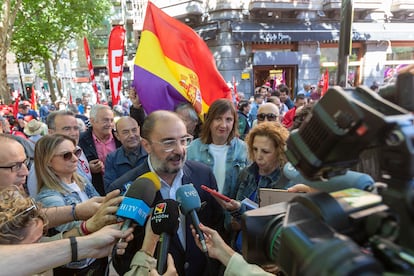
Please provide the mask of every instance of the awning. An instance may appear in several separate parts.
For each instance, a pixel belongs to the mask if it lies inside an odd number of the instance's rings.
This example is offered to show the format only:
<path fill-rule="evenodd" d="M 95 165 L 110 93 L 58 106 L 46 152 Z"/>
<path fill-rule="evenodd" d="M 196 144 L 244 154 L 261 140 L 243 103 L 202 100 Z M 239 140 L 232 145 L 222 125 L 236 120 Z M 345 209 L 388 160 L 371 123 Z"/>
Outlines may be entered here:
<path fill-rule="evenodd" d="M 206 41 L 207 40 L 216 39 L 218 27 L 218 22 L 214 22 L 214 23 L 207 24 L 205 25 L 199 26 L 193 30 L 202 38 Z"/>
<path fill-rule="evenodd" d="M 317 23 L 313 22 L 294 24 L 296 23 L 267 23 L 245 22 L 234 22 L 231 26 L 234 39 L 240 41 L 263 42 L 282 42 L 305 41 L 339 40 L 340 23 L 336 22 L 327 23 L 323 22 Z M 352 41 L 380 40 L 414 40 L 414 33 L 409 31 L 414 28 L 414 23 L 353 23 Z"/>

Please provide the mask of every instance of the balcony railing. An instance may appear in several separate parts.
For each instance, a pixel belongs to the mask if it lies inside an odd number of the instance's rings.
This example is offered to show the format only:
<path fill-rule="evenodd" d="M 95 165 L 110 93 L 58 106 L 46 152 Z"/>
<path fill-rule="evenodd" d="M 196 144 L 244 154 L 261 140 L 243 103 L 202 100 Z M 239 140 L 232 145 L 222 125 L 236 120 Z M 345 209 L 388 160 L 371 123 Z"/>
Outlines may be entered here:
<path fill-rule="evenodd" d="M 249 4 L 249 10 L 252 11 L 256 11 L 260 9 L 270 9 L 293 10 L 304 10 L 308 9 L 313 8 L 320 3 L 320 1 L 310 0 L 271 0 L 267 1 L 259 0 L 251 0 Z"/>
<path fill-rule="evenodd" d="M 354 10 L 358 11 L 359 10 L 375 10 L 379 9 L 384 6 L 383 5 L 383 1 L 379 0 L 354 0 Z M 325 10 L 340 9 L 342 1 L 340 0 L 323 0 L 323 7 Z M 410 0 L 405 0 L 408 1 Z"/>
<path fill-rule="evenodd" d="M 391 11 L 394 12 L 401 12 L 405 11 L 410 12 L 414 11 L 414 1 L 412 0 L 393 0 L 392 2 Z"/>

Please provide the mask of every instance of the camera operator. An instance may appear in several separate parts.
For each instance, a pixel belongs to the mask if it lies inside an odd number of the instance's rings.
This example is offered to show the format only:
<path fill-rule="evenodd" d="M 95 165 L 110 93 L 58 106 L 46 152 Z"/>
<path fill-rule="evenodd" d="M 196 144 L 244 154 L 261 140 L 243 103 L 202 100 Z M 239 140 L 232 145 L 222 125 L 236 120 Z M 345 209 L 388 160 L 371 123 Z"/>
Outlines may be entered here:
<path fill-rule="evenodd" d="M 241 255 L 235 252 L 231 247 L 226 244 L 217 231 L 210 228 L 200 223 L 199 227 L 204 234 L 209 256 L 218 260 L 226 267 L 224 274 L 224 276 L 266 276 L 275 275 L 265 271 L 257 265 L 253 265 L 246 262 Z M 193 226 L 191 226 L 193 235 L 196 243 L 199 248 L 202 249 L 201 243 L 199 241 L 198 236 Z"/>

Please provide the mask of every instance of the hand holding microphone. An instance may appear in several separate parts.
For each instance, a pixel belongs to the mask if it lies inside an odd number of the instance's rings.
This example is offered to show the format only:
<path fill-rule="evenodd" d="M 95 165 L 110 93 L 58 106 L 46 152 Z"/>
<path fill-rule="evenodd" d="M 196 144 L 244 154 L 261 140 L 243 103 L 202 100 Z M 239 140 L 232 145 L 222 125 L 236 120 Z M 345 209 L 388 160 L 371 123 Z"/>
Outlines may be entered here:
<path fill-rule="evenodd" d="M 199 226 L 200 222 L 196 211 L 198 211 L 201 206 L 200 198 L 197 191 L 192 184 L 183 185 L 177 189 L 176 196 L 177 201 L 180 203 L 180 208 L 181 212 L 185 215 L 189 214 L 193 223 L 192 223 L 198 235 L 199 240 L 202 246 L 202 251 L 207 254 L 207 248 L 204 235 Z"/>
<path fill-rule="evenodd" d="M 178 203 L 174 200 L 170 199 L 166 199 L 156 204 L 153 210 L 151 218 L 151 227 L 154 234 L 160 235 L 160 241 L 161 243 L 158 248 L 157 266 L 157 270 L 159 274 L 164 274 L 166 270 L 167 266 L 167 262 L 170 240 L 171 236 L 175 235 L 178 229 L 179 225 L 179 207 Z"/>

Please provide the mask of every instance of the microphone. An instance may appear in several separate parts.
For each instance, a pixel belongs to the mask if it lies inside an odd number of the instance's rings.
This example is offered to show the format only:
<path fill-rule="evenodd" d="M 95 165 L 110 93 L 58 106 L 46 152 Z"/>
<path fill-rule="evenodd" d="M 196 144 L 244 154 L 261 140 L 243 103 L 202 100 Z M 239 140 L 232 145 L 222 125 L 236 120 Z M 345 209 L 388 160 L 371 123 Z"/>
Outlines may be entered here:
<path fill-rule="evenodd" d="M 160 188 L 161 184 L 159 179 L 157 175 L 153 172 L 149 172 L 144 174 L 139 177 L 130 185 L 129 189 L 125 192 L 124 198 L 119 207 L 116 213 L 117 216 L 125 219 L 125 221 L 121 227 L 121 230 L 124 231 L 129 228 L 132 221 L 137 222 L 140 226 L 144 226 L 147 216 L 150 211 L 150 207 L 154 201 L 156 193 Z"/>
<path fill-rule="evenodd" d="M 175 235 L 178 229 L 179 225 L 179 207 L 178 203 L 174 200 L 170 199 L 166 199 L 156 204 L 153 210 L 151 218 L 151 226 L 152 230 L 155 234 L 160 235 L 160 244 L 158 247 L 157 260 L 157 270 L 160 275 L 164 274 L 167 268 L 167 260 L 170 241 L 171 236 Z"/>
<path fill-rule="evenodd" d="M 185 215 L 190 214 L 193 223 L 192 223 L 199 237 L 199 240 L 202 246 L 202 251 L 207 254 L 207 248 L 203 232 L 201 230 L 199 227 L 200 222 L 196 211 L 198 211 L 201 206 L 200 198 L 197 191 L 192 184 L 186 184 L 178 188 L 176 192 L 176 199 L 180 204 L 180 208 L 181 212 Z"/>
<path fill-rule="evenodd" d="M 305 184 L 311 187 L 328 193 L 349 188 L 356 188 L 362 190 L 371 191 L 374 186 L 374 181 L 371 176 L 367 174 L 354 171 L 348 170 L 345 174 L 332 177 L 325 181 L 320 180 L 316 181 L 309 180 L 303 177 L 298 170 L 296 170 L 292 164 L 288 161 L 283 168 L 283 174 L 291 181 L 296 184 Z"/>

